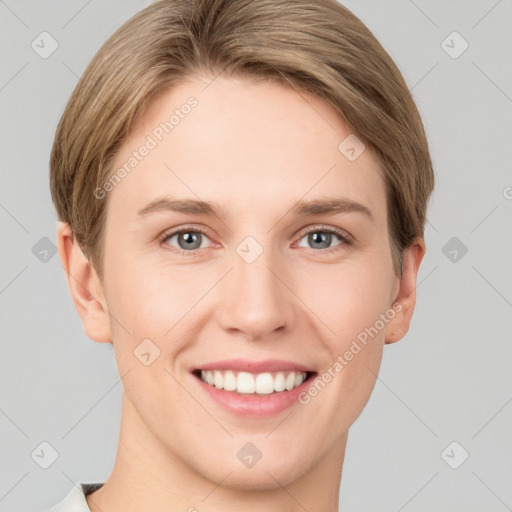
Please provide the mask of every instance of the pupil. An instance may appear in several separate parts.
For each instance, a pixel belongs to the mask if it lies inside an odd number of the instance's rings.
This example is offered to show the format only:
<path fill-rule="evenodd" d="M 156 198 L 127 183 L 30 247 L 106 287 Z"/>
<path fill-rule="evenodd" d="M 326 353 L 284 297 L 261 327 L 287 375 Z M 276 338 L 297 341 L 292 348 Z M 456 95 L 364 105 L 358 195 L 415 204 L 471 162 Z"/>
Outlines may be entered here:
<path fill-rule="evenodd" d="M 198 241 L 198 234 L 190 233 L 192 232 L 188 232 L 183 234 L 182 235 L 183 240 L 184 238 L 186 245 L 187 243 L 189 248 L 190 248 L 190 244 Z"/>
<path fill-rule="evenodd" d="M 321 232 L 317 232 L 310 235 L 310 239 L 311 239 L 313 243 L 326 243 L 326 246 L 328 246 L 330 241 L 331 234 L 329 233 Z"/>

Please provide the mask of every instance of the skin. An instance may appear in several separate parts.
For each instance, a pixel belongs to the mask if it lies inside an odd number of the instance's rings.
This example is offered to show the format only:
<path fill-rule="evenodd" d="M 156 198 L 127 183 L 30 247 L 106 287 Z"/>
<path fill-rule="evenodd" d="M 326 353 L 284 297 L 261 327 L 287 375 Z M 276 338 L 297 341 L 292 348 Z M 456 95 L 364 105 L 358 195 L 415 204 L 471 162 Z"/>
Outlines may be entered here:
<path fill-rule="evenodd" d="M 157 95 L 116 157 L 114 168 L 121 167 L 158 124 L 193 95 L 199 103 L 108 195 L 104 279 L 101 283 L 64 222 L 58 226 L 58 248 L 71 293 L 88 338 L 113 345 L 123 387 L 121 432 L 114 470 L 102 488 L 86 498 L 91 511 L 197 511 L 259 511 L 338 510 L 339 489 L 348 430 L 368 401 L 378 374 L 384 344 L 398 341 L 407 333 L 414 308 L 417 272 L 426 249 L 419 236 L 405 252 L 402 279 L 393 272 L 388 233 L 385 188 L 379 164 L 368 148 L 352 163 L 337 148 L 350 131 L 324 101 L 282 85 L 219 77 L 213 81 L 199 75 Z M 235 357 L 257 360 L 277 358 L 304 364 L 323 374 L 365 328 L 372 326 L 396 302 L 403 308 L 306 406 L 298 403 L 271 418 L 242 418 L 222 409 L 203 393 L 189 369 L 208 362 Z M 152 200 L 165 195 L 218 202 L 227 218 L 163 211 L 138 220 L 135 213 Z M 342 196 L 370 208 L 372 219 L 359 212 L 299 217 L 287 213 L 299 200 L 322 199 Z M 200 248 L 191 250 L 176 236 L 159 242 L 159 234 L 184 227 L 184 231 L 204 228 Z M 350 246 L 334 235 L 324 245 L 307 238 L 306 228 L 325 233 L 324 227 L 342 229 L 356 239 Z M 160 356 L 147 367 L 133 354 L 134 350 L 147 337 L 160 349 Z M 237 255 L 236 248 L 250 234 L 264 250 L 252 264 Z M 235 455 L 249 441 L 264 454 L 255 466 L 247 469 Z M 175 253 L 172 248 L 190 252 L 184 255 Z"/>

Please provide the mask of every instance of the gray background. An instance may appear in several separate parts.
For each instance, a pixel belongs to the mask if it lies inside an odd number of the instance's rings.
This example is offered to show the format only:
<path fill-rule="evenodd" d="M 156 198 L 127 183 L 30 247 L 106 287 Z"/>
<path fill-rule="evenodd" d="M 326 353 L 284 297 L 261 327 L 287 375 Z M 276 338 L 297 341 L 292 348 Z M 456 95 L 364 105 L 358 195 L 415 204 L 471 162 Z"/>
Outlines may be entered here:
<path fill-rule="evenodd" d="M 511 370 L 512 284 L 512 175 L 510 166 L 512 149 L 512 2 L 508 0 L 451 1 L 401 0 L 347 0 L 343 2 L 367 24 L 401 68 L 423 116 L 435 165 L 437 187 L 430 204 L 426 233 L 427 251 L 419 276 L 417 308 L 409 334 L 401 341 L 385 348 L 381 372 L 368 405 L 350 431 L 341 489 L 341 511 L 512 511 L 512 374 Z M 115 458 L 120 417 L 121 385 L 111 345 L 96 344 L 87 338 L 73 304 L 57 254 L 43 253 L 56 242 L 56 215 L 49 195 L 48 160 L 55 129 L 66 101 L 89 60 L 109 35 L 149 1 L 92 0 L 52 1 L 0 0 L 0 46 L 1 156 L 0 218 L 2 233 L 0 276 L 1 351 L 0 369 L 0 511 L 39 511 L 60 501 L 76 482 L 104 481 L 110 473 Z M 44 31 L 48 31 L 60 46 L 45 60 L 30 45 Z M 46 440 L 58 453 L 58 458 L 45 470 L 33 452 Z M 456 30 L 470 47 L 455 59 L 464 42 L 449 34 Z M 470 455 L 461 465 L 465 450 Z"/>

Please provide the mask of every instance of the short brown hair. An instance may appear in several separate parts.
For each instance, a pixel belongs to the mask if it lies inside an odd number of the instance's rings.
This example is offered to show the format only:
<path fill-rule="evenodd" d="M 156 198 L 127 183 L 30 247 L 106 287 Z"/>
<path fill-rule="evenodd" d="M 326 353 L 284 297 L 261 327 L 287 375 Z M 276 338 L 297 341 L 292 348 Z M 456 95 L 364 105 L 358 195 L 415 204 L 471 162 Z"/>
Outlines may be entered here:
<path fill-rule="evenodd" d="M 390 242 L 395 272 L 401 274 L 403 252 L 417 235 L 423 236 L 428 199 L 433 189 L 434 178 L 427 140 L 419 113 L 402 75 L 390 57 L 366 26 L 346 8 L 334 0 L 157 0 L 131 18 L 108 39 L 91 61 L 71 95 L 57 129 L 50 160 L 50 184 L 52 197 L 60 220 L 69 223 L 74 236 L 101 278 L 103 273 L 103 242 L 107 200 L 97 198 L 94 191 L 108 180 L 115 154 L 142 115 L 155 94 L 195 75 L 219 75 L 278 81 L 325 100 L 365 145 L 373 151 L 382 167 L 386 190 Z"/>

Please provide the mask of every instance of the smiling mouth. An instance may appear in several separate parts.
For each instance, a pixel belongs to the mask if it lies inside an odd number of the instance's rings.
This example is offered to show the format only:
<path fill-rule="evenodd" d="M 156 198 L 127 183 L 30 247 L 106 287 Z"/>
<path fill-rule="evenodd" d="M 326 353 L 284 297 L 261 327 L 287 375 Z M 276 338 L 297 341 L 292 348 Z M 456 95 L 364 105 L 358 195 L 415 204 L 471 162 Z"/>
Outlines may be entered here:
<path fill-rule="evenodd" d="M 266 396 L 272 394 L 285 393 L 294 389 L 301 385 L 315 376 L 317 372 L 291 371 L 285 371 L 254 373 L 230 370 L 206 370 L 196 369 L 191 373 L 199 379 L 210 386 L 237 394 L 246 395 Z"/>

